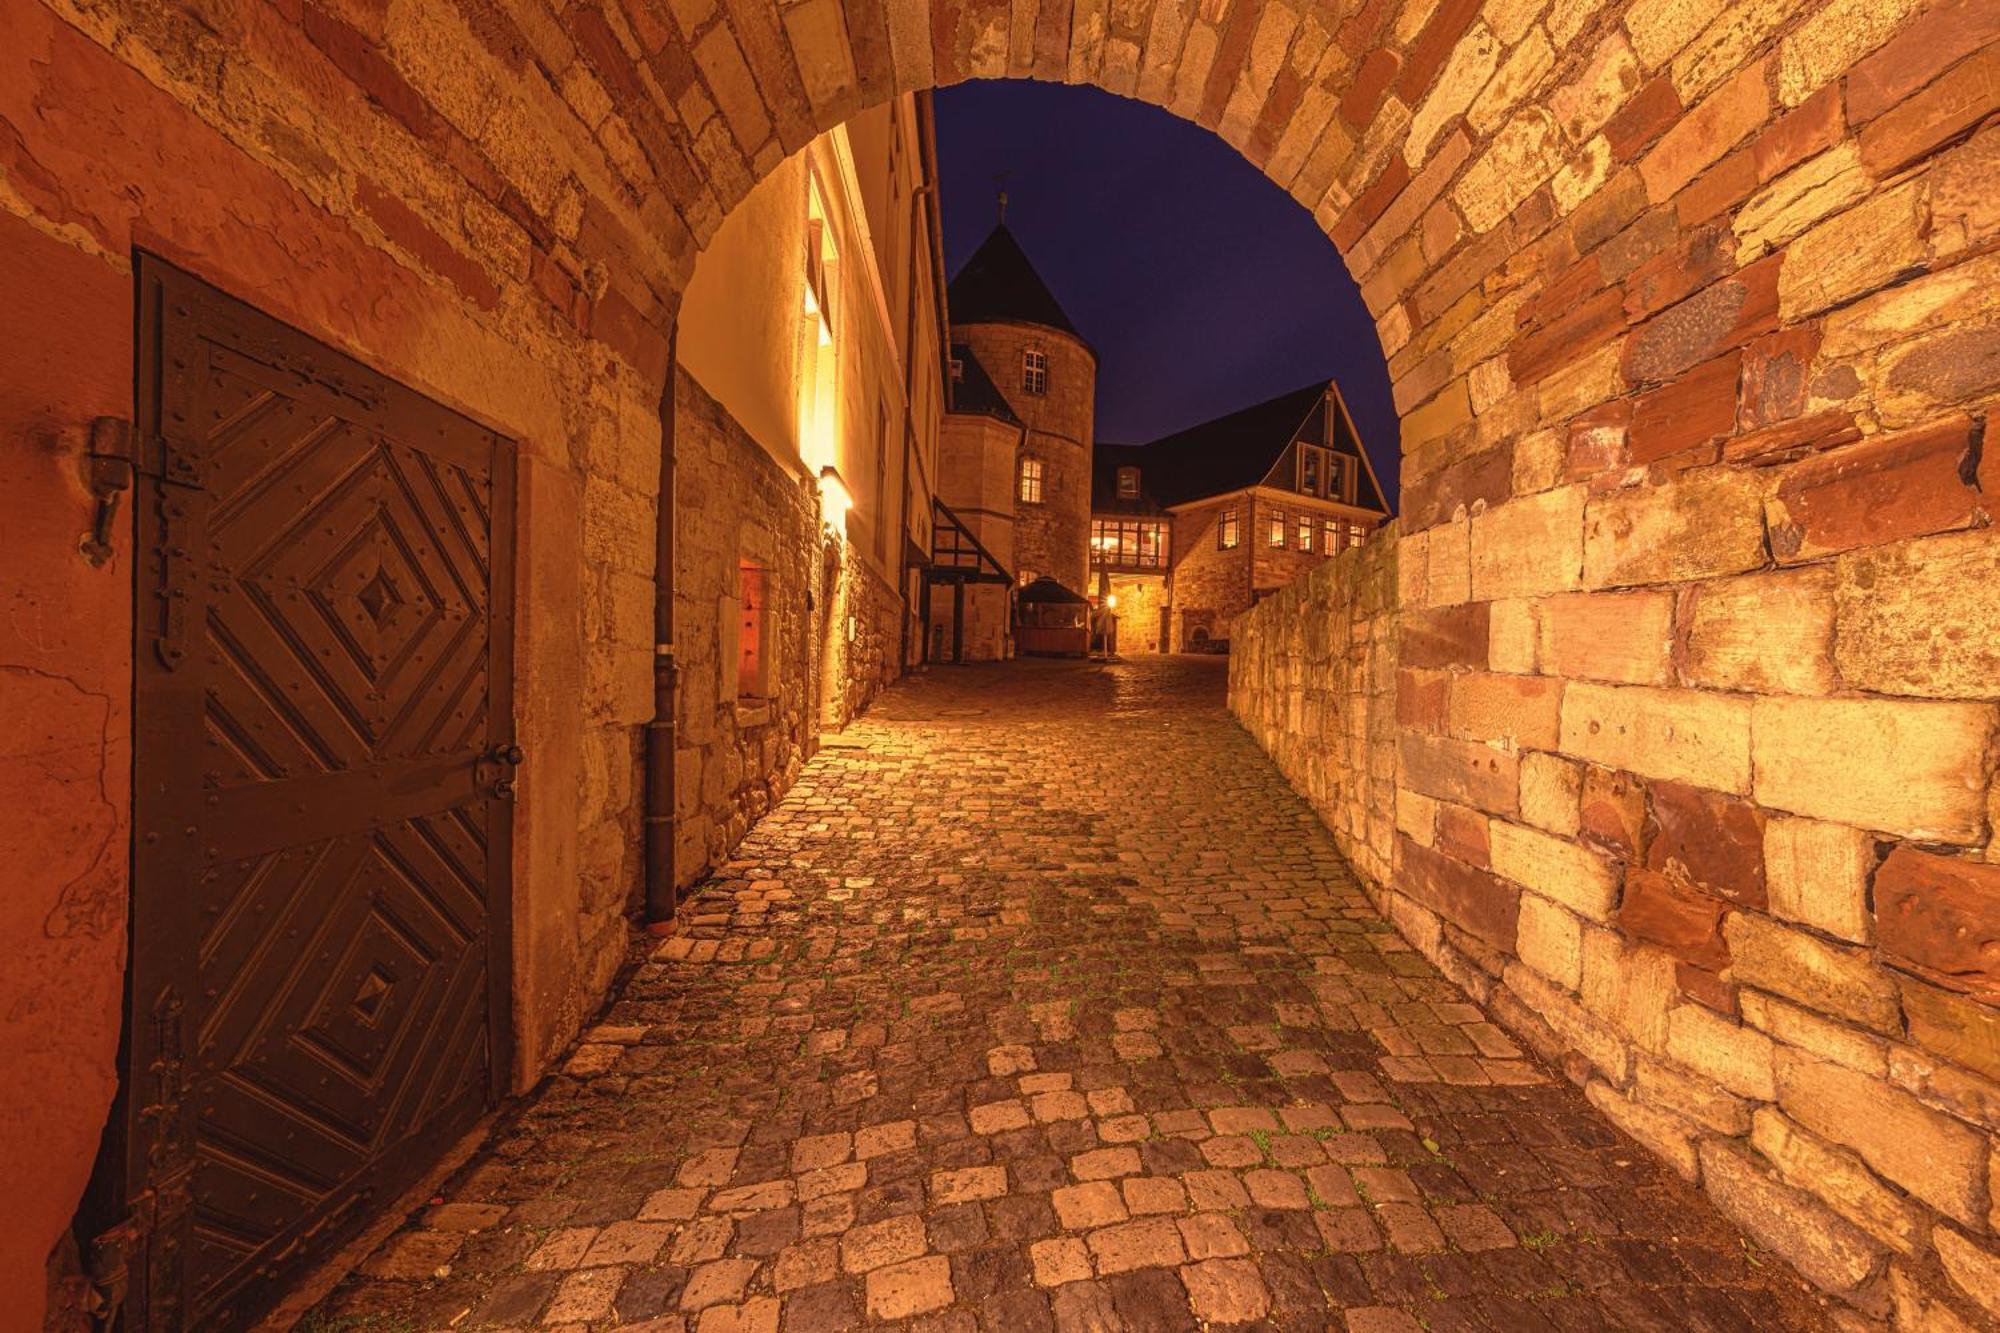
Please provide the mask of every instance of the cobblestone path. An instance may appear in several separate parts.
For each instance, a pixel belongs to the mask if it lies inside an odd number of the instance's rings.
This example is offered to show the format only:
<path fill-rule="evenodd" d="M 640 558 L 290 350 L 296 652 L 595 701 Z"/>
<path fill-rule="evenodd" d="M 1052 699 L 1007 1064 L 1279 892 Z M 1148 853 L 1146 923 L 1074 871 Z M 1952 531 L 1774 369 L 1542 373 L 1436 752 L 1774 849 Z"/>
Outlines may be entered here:
<path fill-rule="evenodd" d="M 484 1153 L 311 1317 L 319 1329 L 627 1327 L 719 1333 L 890 1325 L 916 1330 L 1445 1329 L 1783 1329 L 1820 1327 L 1821 1311 L 1800 1283 L 1531 1060 L 1373 914 L 1327 834 L 1223 709 L 1223 666 L 1211 659 L 1163 659 L 1104 667 L 1047 663 L 941 670 L 898 687 L 823 753 L 690 906 L 683 934 L 640 965 L 567 1066 L 506 1121 Z"/>

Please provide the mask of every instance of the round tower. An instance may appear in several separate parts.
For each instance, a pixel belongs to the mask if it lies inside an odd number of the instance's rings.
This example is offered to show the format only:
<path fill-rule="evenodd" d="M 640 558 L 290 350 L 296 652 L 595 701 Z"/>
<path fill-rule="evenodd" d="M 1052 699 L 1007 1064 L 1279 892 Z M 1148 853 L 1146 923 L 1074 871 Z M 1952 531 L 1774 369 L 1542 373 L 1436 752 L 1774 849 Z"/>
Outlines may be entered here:
<path fill-rule="evenodd" d="M 953 343 L 966 346 L 1025 427 L 1014 467 L 1014 558 L 1016 575 L 1052 577 L 1077 594 L 1089 592 L 1089 546 L 1096 355 L 1077 331 L 1003 222 L 992 232 L 949 285 L 947 296 Z"/>

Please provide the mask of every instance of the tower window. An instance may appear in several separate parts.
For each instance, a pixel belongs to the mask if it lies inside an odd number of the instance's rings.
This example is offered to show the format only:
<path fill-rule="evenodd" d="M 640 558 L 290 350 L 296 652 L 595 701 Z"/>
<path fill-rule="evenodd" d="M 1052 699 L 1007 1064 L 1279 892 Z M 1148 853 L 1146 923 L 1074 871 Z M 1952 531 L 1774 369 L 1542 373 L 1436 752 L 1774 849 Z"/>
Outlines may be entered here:
<path fill-rule="evenodd" d="M 1018 493 L 1019 500 L 1025 503 L 1041 503 L 1043 498 L 1044 463 L 1039 458 L 1023 457 L 1020 462 Z"/>
<path fill-rule="evenodd" d="M 1047 354 L 1037 349 L 1030 348 L 1023 351 L 1022 372 L 1022 388 L 1029 393 L 1041 396 L 1046 393 L 1048 381 Z"/>
<path fill-rule="evenodd" d="M 1230 549 L 1236 547 L 1240 540 L 1239 513 L 1234 507 L 1221 511 L 1217 527 L 1219 549 Z"/>

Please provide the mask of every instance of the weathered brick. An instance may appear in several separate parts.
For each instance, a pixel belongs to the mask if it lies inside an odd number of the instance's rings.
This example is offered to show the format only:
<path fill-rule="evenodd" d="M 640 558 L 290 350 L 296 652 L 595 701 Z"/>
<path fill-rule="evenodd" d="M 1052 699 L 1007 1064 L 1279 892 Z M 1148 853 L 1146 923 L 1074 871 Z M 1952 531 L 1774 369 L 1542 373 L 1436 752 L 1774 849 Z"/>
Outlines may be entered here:
<path fill-rule="evenodd" d="M 1922 182 L 1914 182 L 1883 192 L 1810 228 L 1788 244 L 1778 279 L 1779 313 L 1787 324 L 1886 286 L 1913 271 L 1926 258 L 1922 235 Z"/>
<path fill-rule="evenodd" d="M 1759 1107 L 1754 1116 L 1751 1141 L 1791 1184 L 1812 1193 L 1876 1239 L 1906 1254 L 1918 1254 L 1924 1247 L 1928 1228 L 1923 1210 L 1878 1180 L 1858 1158 L 1811 1135 L 1773 1107 Z"/>
<path fill-rule="evenodd" d="M 1449 707 L 1449 723 L 1452 734 L 1466 740 L 1496 742 L 1515 749 L 1549 748 L 1558 742 L 1562 682 L 1551 677 L 1468 672 L 1453 675 Z"/>
<path fill-rule="evenodd" d="M 1711 459 L 1715 452 L 1709 448 L 1735 428 L 1737 392 L 1742 356 L 1737 350 L 1700 365 L 1668 385 L 1639 397 L 1633 404 L 1627 457 L 1632 464 L 1644 464 L 1702 449 Z"/>
<path fill-rule="evenodd" d="M 1831 216 L 1853 207 L 1869 194 L 1875 183 L 1861 164 L 1858 148 L 1850 141 L 1808 160 L 1776 180 L 1752 198 L 1737 212 L 1732 224 L 1737 241 L 1736 260 L 1744 265 L 1781 246 Z"/>
<path fill-rule="evenodd" d="M 1488 829 L 1491 865 L 1494 872 L 1559 903 L 1582 916 L 1600 923 L 1608 920 L 1616 906 L 1619 880 L 1611 865 L 1591 848 L 1538 830 L 1495 820 Z"/>
<path fill-rule="evenodd" d="M 1403 838 L 1399 840 L 1402 887 L 1419 902 L 1492 947 L 1509 953 L 1516 947 L 1519 889 L 1504 879 Z"/>
<path fill-rule="evenodd" d="M 1560 748 L 1564 753 L 1612 768 L 1738 794 L 1749 792 L 1751 772 L 1751 701 L 1741 697 L 1686 690 L 1573 683 L 1565 690 Z"/>
<path fill-rule="evenodd" d="M 1804 460 L 1788 469 L 1772 497 L 1768 513 L 1773 551 L 1781 561 L 1802 561 L 1859 546 L 1868 546 L 1969 526 L 1979 515 L 1978 496 L 1965 481 L 1972 437 L 1970 421 L 1956 417 L 1928 427 L 1877 438 Z"/>
<path fill-rule="evenodd" d="M 1764 1034 L 1721 1018 L 1700 1005 L 1680 1005 L 1669 1013 L 1667 1055 L 1743 1097 L 1766 1102 L 1775 1100 L 1774 1043 Z"/>
<path fill-rule="evenodd" d="M 1876 1275 L 1882 1264 L 1879 1249 L 1853 1225 L 1799 1191 L 1776 1182 L 1733 1145 L 1709 1139 L 1699 1149 L 1703 1188 L 1722 1212 L 1824 1289 L 1837 1293 L 1852 1292 Z"/>
<path fill-rule="evenodd" d="M 1989 47 L 1939 77 L 1934 83 L 1880 115 L 1860 133 L 1862 163 L 1878 178 L 1885 177 L 1930 152 L 1990 114 L 1992 107 L 1992 90 L 2000 76 L 2000 47 Z"/>
<path fill-rule="evenodd" d="M 1776 75 L 1779 98 L 1786 105 L 1796 105 L 1887 40 L 1914 9 L 1921 8 L 1919 0 L 1833 0 L 1813 15 L 1812 21 L 1795 28 L 1780 45 Z"/>
<path fill-rule="evenodd" d="M 1894 1032 L 1899 1024 L 1899 1004 L 1894 984 L 1864 951 L 1838 948 L 1812 936 L 1752 914 L 1736 912 L 1727 918 L 1723 933 L 1731 954 L 1730 977 L 1741 983 L 1795 999 L 1809 1008 L 1836 1015 L 1882 1032 Z"/>
<path fill-rule="evenodd" d="M 1404 783 L 1426 794 L 1494 813 L 1511 813 L 1517 808 L 1519 759 L 1511 752 L 1489 745 L 1448 738 L 1406 734 L 1401 739 L 1399 751 Z"/>
<path fill-rule="evenodd" d="M 1515 499 L 1472 518 L 1472 595 L 1480 600 L 1537 595 L 1573 589 L 1579 585 L 1583 560 L 1583 526 L 1585 489 L 1579 485 Z"/>
<path fill-rule="evenodd" d="M 1893 851 L 1875 873 L 1873 901 L 1876 941 L 1887 956 L 1950 988 L 1963 990 L 1990 1003 L 2000 1004 L 2000 865 L 1932 854 L 1903 844 Z"/>
<path fill-rule="evenodd" d="M 1832 570 L 1823 567 L 1769 574 L 1755 574 L 1701 584 L 1690 592 L 1681 667 L 1688 682 L 1715 688 L 1781 693 L 1824 694 L 1835 687 L 1831 650 L 1835 613 L 1835 579 Z"/>
<path fill-rule="evenodd" d="M 1854 1149 L 1874 1170 L 1948 1216 L 1978 1226 L 1985 1168 L 1985 1143 L 1980 1133 L 1883 1083 L 1836 1065 L 1781 1049 L 1777 1061 L 1778 1104 L 1789 1117 L 1821 1137 Z"/>
<path fill-rule="evenodd" d="M 1593 1105 L 1616 1125 L 1662 1158 L 1686 1180 L 1693 1181 L 1700 1174 L 1696 1152 L 1696 1126 L 1670 1111 L 1626 1097 L 1601 1080 L 1592 1080 L 1586 1087 L 1586 1094 Z"/>
<path fill-rule="evenodd" d="M 1975 999 L 1928 984 L 1919 979 L 1898 978 L 1911 1040 L 1930 1052 L 2000 1082 L 2000 1009 Z"/>
<path fill-rule="evenodd" d="M 2000 673 L 2000 567 L 2000 533 L 1989 527 L 1973 532 L 1894 544 L 1851 554 L 1840 561 L 1833 657 L 1848 686 L 1875 692 L 1933 698 L 1991 698 Z"/>
<path fill-rule="evenodd" d="M 1766 120 L 1770 110 L 1767 63 L 1759 62 L 1744 69 L 1684 115 L 1638 165 L 1650 198 L 1656 202 L 1666 201 Z"/>
<path fill-rule="evenodd" d="M 1899 105 L 1965 56 L 2000 39 L 2000 14 L 1982 0 L 1945 0 L 1928 8 L 1879 50 L 1854 66 L 1846 76 L 1846 95 L 1849 114 L 1854 124 L 1863 125 Z"/>
<path fill-rule="evenodd" d="M 1674 782 L 1660 781 L 1651 786 L 1652 821 L 1645 864 L 1649 868 L 1740 906 L 1762 908 L 1766 896 L 1763 852 L 1765 817 L 1762 811 L 1747 801 Z"/>
<path fill-rule="evenodd" d="M 1579 812 L 1582 783 L 1582 766 L 1556 754 L 1532 753 L 1522 756 L 1520 771 L 1520 810 L 1523 819 L 1541 829 L 1565 837 L 1577 836 L 1580 826 Z"/>
<path fill-rule="evenodd" d="M 1625 379 L 1634 383 L 1663 383 L 1720 353 L 1778 328 L 1781 262 L 1789 262 L 1785 256 L 1770 256 L 1723 280 L 1711 284 L 1651 319 L 1623 344 L 1620 367 Z"/>
<path fill-rule="evenodd" d="M 1631 775 L 1595 765 L 1585 765 L 1579 806 L 1579 826 L 1584 836 L 1614 849 L 1629 859 L 1637 858 L 1644 845 L 1646 818 L 1645 784 Z"/>
<path fill-rule="evenodd" d="M 1405 667 L 1418 669 L 1452 667 L 1485 668 L 1488 658 L 1489 608 L 1486 602 L 1472 602 L 1435 610 L 1407 612 L 1402 618 L 1401 661 Z"/>
<path fill-rule="evenodd" d="M 1521 898 L 1517 937 L 1517 952 L 1524 963 L 1572 992 L 1580 988 L 1582 964 L 1580 927 L 1577 918 L 1547 898 L 1531 894 Z"/>
<path fill-rule="evenodd" d="M 1765 562 L 1764 506 L 1769 484 L 1759 472 L 1730 469 L 1706 469 L 1663 483 L 1594 497 L 1587 508 L 1584 532 L 1584 584 L 1592 588 L 1713 577 L 1755 569 Z"/>
<path fill-rule="evenodd" d="M 1914 838 L 1963 843 L 1979 838 L 1984 818 L 1984 749 L 1995 718 L 1992 707 L 1965 703 L 1903 701 L 1880 699 L 1800 699 L 1771 696 L 1754 701 L 1755 798 L 1765 807 Z M 1565 718 L 1578 689 L 1572 686 L 1565 696 Z"/>
<path fill-rule="evenodd" d="M 1779 918 L 1804 924 L 1845 940 L 1864 944 L 1870 940 L 1870 920 L 1867 901 L 1868 878 L 1875 865 L 1872 840 L 1858 829 L 1807 819 L 1776 817 L 1765 823 L 1764 854 L 1769 909 Z"/>
<path fill-rule="evenodd" d="M 1726 902 L 1654 870 L 1634 866 L 1627 869 L 1624 892 L 1617 916 L 1619 926 L 1632 937 L 1656 946 L 1677 959 L 1716 973 L 1729 964 L 1729 952 L 1722 933 L 1722 921 L 1730 907 Z"/>

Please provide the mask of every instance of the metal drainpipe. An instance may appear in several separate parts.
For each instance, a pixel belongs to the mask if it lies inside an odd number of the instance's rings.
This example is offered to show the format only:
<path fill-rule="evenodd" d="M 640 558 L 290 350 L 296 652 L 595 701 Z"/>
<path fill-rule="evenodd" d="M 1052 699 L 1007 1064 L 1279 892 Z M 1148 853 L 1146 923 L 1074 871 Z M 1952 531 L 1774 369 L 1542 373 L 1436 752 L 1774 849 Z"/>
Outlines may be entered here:
<path fill-rule="evenodd" d="M 661 466 L 656 527 L 655 636 L 653 679 L 654 716 L 646 726 L 644 765 L 645 901 L 648 930 L 655 934 L 671 933 L 677 913 L 677 887 L 675 883 L 677 710 L 678 667 L 675 654 L 674 573 L 676 494 L 675 392 L 678 326 L 670 336 L 665 378 L 658 409 Z"/>

